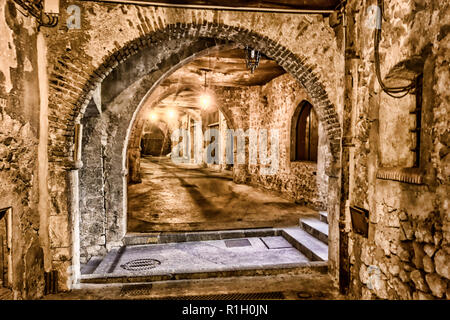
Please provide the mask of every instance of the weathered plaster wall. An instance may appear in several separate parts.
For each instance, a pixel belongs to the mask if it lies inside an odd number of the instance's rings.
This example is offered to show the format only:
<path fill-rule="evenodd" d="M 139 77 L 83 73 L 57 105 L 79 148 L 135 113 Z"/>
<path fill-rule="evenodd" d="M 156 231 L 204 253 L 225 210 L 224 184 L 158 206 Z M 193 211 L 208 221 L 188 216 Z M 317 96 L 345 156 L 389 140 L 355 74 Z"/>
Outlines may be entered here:
<path fill-rule="evenodd" d="M 17 10 L 13 1 L 0 0 L 0 154 L 0 208 L 12 208 L 12 261 L 13 281 L 11 285 L 15 299 L 27 299 L 41 297 L 43 292 L 44 260 L 44 251 L 41 245 L 40 238 L 45 231 L 41 229 L 40 217 L 38 209 L 39 197 L 38 163 L 37 159 L 39 136 L 39 118 L 40 102 L 39 98 L 37 38 L 36 27 L 32 19 L 26 18 Z"/>
<path fill-rule="evenodd" d="M 409 148 L 414 146 L 408 130 L 412 123 L 407 114 L 414 109 L 414 95 L 399 99 L 389 98 L 381 91 L 376 79 L 373 58 L 373 30 L 368 27 L 368 7 L 377 1 L 351 1 L 348 10 L 348 40 L 347 57 L 350 67 L 347 71 L 353 85 L 349 87 L 354 146 L 351 151 L 350 163 L 351 167 L 349 203 L 370 210 L 369 238 L 365 238 L 350 231 L 351 294 L 359 298 L 422 299 L 450 298 L 449 281 L 450 277 L 449 154 L 449 60 L 449 32 L 450 11 L 448 2 L 428 0 L 395 1 L 386 2 L 382 33 L 383 37 L 380 45 L 382 72 L 383 77 L 397 64 L 417 55 L 424 63 L 423 71 L 424 75 L 420 175 L 425 183 L 421 185 L 387 179 L 376 178 L 381 167 L 406 167 L 412 165 Z"/>

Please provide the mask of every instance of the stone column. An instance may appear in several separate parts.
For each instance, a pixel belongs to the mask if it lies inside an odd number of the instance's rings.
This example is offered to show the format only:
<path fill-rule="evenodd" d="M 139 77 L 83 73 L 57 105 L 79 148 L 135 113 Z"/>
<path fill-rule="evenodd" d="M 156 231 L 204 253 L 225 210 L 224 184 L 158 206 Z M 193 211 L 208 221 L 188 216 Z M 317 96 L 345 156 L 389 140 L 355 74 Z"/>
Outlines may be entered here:
<path fill-rule="evenodd" d="M 139 119 L 136 123 L 130 135 L 130 138 L 128 146 L 128 154 L 127 152 L 128 160 L 128 172 L 129 170 L 128 179 L 128 183 L 141 183 L 140 166 L 141 149 L 140 144 L 142 136 L 143 128 L 145 124 L 145 119 Z"/>

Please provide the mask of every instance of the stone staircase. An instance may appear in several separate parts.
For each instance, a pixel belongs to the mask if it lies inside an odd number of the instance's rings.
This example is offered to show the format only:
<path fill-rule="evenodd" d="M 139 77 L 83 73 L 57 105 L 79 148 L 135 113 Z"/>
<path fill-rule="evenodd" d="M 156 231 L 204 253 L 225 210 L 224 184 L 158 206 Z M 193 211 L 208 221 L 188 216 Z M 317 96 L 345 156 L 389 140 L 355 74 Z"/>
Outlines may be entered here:
<path fill-rule="evenodd" d="M 305 218 L 300 218 L 299 223 L 299 227 L 283 228 L 282 233 L 283 237 L 295 247 L 312 261 L 328 261 L 328 232 L 327 213 L 322 211 L 321 211 L 318 218 L 311 217 Z"/>

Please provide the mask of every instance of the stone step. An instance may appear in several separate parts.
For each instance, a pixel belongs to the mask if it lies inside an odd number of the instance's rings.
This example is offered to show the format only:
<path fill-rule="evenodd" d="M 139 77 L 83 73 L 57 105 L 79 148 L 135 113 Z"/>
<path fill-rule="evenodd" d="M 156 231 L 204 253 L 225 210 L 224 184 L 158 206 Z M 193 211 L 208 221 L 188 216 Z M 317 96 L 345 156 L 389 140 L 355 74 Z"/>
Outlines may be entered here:
<path fill-rule="evenodd" d="M 326 211 L 319 211 L 319 220 L 323 222 L 328 224 L 328 220 L 327 213 Z"/>
<path fill-rule="evenodd" d="M 97 268 L 103 259 L 103 257 L 99 256 L 93 256 L 87 263 L 81 266 L 81 274 L 90 274 L 94 273 Z"/>
<path fill-rule="evenodd" d="M 101 273 L 81 275 L 80 283 L 90 283 L 94 284 L 107 283 L 143 283 L 173 280 L 203 279 L 216 278 L 242 277 L 255 276 L 266 276 L 287 274 L 292 275 L 309 274 L 313 273 L 322 274 L 327 274 L 328 270 L 328 266 L 327 262 L 321 261 L 309 261 L 311 262 L 293 263 L 286 263 L 277 265 L 242 267 L 236 268 L 224 267 L 219 270 L 193 270 L 185 270 L 181 272 L 167 273 L 147 273 L 149 274 L 137 273 L 136 275 L 128 274 Z"/>
<path fill-rule="evenodd" d="M 121 255 L 121 251 L 122 251 L 124 247 L 120 247 L 122 248 L 114 248 L 110 250 L 110 251 L 103 259 L 97 267 L 91 274 L 102 274 L 110 272 L 115 265 L 113 261 L 117 260 L 117 262 Z M 82 277 L 84 276 L 82 273 Z"/>
<path fill-rule="evenodd" d="M 297 275 L 289 275 L 285 274 L 268 276 L 228 277 L 201 279 L 172 280 L 151 282 L 129 283 L 81 283 L 75 284 L 71 293 L 64 293 L 65 298 L 70 295 L 77 299 L 86 299 L 88 293 L 89 299 L 103 300 L 118 299 L 152 299 L 156 298 L 160 299 L 181 298 L 189 300 L 193 296 L 199 300 L 201 296 L 210 295 L 239 293 L 251 294 L 261 292 L 269 292 L 282 291 L 287 293 L 287 297 L 291 293 L 296 295 L 300 292 L 304 293 L 308 292 L 321 298 L 334 299 L 339 298 L 335 294 L 336 290 L 333 284 L 333 280 L 328 273 L 321 273 L 314 270 L 311 274 L 306 273 Z M 43 297 L 45 299 L 54 300 L 56 296 L 51 295 Z M 249 299 L 248 296 L 243 299 Z M 211 295 L 208 299 L 212 299 Z"/>
<path fill-rule="evenodd" d="M 200 241 L 219 240 L 240 238 L 257 237 L 276 236 L 280 235 L 280 229 L 274 228 L 256 228 L 254 229 L 226 230 L 193 232 L 184 232 L 172 233 L 168 232 L 164 233 L 150 233 L 144 234 L 140 233 L 134 234 L 127 234 L 124 238 L 124 245 L 128 246 L 133 245 L 156 244 L 172 243 L 196 241 Z"/>
<path fill-rule="evenodd" d="M 328 246 L 304 230 L 297 227 L 293 227 L 289 228 L 282 228 L 282 236 L 292 245 L 298 250 L 304 254 L 309 259 L 313 261 L 328 261 Z"/>
<path fill-rule="evenodd" d="M 301 228 L 313 236 L 321 241 L 326 244 L 328 244 L 328 230 L 329 226 L 325 223 L 316 218 L 300 218 L 299 222 L 300 224 L 300 228 Z"/>

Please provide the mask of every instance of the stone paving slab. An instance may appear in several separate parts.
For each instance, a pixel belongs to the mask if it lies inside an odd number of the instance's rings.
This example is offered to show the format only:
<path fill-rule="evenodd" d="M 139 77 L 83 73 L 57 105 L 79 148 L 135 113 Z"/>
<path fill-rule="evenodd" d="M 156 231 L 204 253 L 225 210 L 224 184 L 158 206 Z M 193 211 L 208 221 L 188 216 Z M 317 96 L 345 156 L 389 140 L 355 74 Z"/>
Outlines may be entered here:
<path fill-rule="evenodd" d="M 228 268 L 230 269 L 223 268 L 220 270 L 199 270 L 186 272 L 183 270 L 178 270 L 178 272 L 159 274 L 124 275 L 111 273 L 103 274 L 96 274 L 82 275 L 80 283 L 84 284 L 89 283 L 95 284 L 108 283 L 135 283 L 150 282 L 184 280 L 196 280 L 215 278 L 244 277 L 264 277 L 278 275 L 295 275 L 306 274 L 310 276 L 315 273 L 323 274 L 327 274 L 328 270 L 327 262 L 319 261 L 314 261 L 310 262 L 296 263 L 264 266 L 244 267 L 238 269 Z"/>
<path fill-rule="evenodd" d="M 319 217 L 320 221 L 321 221 L 328 224 L 328 213 L 325 211 L 319 211 Z"/>
<path fill-rule="evenodd" d="M 293 246 L 284 238 L 280 236 L 275 236 L 273 237 L 268 237 L 262 238 L 260 239 L 264 242 L 268 249 L 276 249 L 293 248 Z"/>
<path fill-rule="evenodd" d="M 207 231 L 191 232 L 163 233 L 159 232 L 155 233 L 130 233 L 125 236 L 124 241 L 124 245 L 133 245 L 156 244 L 176 242 L 202 241 L 209 240 L 219 240 L 250 237 L 259 237 L 276 236 L 281 234 L 281 229 L 273 228 L 254 228 L 252 229 L 228 230 Z"/>

